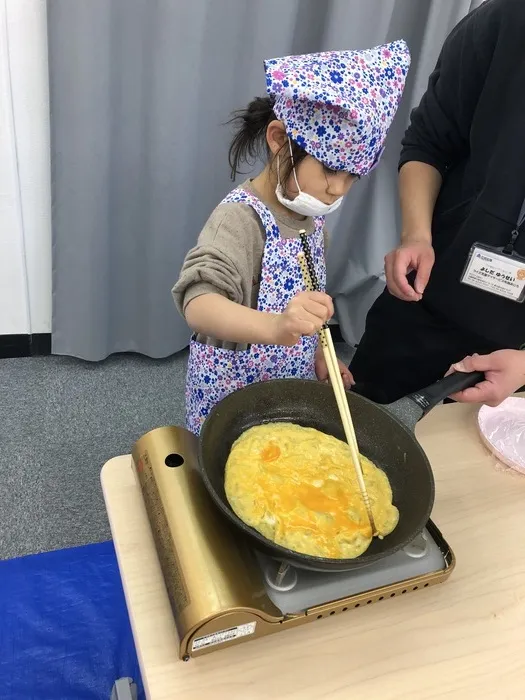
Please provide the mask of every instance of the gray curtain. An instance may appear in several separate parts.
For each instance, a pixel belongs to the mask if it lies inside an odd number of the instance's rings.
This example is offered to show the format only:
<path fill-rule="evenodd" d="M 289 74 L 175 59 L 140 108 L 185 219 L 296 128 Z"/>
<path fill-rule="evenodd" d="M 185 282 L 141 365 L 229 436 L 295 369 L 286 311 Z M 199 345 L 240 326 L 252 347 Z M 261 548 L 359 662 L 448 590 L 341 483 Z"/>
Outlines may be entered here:
<path fill-rule="evenodd" d="M 398 234 L 396 191 L 396 165 L 400 140 L 412 105 L 418 101 L 447 32 L 478 0 L 221 0 L 48 0 L 53 206 L 53 352 L 97 361 L 115 352 L 134 351 L 153 357 L 167 356 L 187 346 L 189 331 L 173 307 L 170 292 L 184 257 L 213 208 L 231 187 L 227 164 L 228 130 L 222 125 L 229 113 L 265 91 L 263 58 L 330 49 L 363 48 L 404 37 L 411 48 L 413 62 L 404 102 L 389 137 L 385 158 L 372 176 L 358 184 L 331 223 L 333 235 L 328 257 L 330 291 L 336 299 L 337 313 L 346 340 L 354 343 L 362 331 L 366 311 L 382 287 L 383 255 L 394 245 Z"/>

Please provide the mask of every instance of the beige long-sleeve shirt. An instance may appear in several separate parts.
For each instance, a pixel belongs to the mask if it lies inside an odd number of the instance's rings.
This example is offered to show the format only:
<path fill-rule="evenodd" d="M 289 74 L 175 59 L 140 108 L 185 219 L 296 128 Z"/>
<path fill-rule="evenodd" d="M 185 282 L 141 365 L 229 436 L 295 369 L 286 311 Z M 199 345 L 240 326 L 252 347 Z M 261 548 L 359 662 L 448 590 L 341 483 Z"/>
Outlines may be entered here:
<path fill-rule="evenodd" d="M 243 203 L 227 203 L 216 206 L 200 234 L 196 246 L 189 251 L 183 264 L 179 278 L 172 290 L 175 304 L 183 316 L 190 301 L 199 296 L 211 293 L 220 294 L 232 301 L 251 308 L 257 307 L 262 260 L 266 236 L 264 227 L 257 213 L 250 205 Z M 244 189 L 258 197 L 271 211 L 279 228 L 281 237 L 286 238 L 298 237 L 300 231 L 305 230 L 309 234 L 314 232 L 314 220 L 310 217 L 300 220 L 285 215 L 269 206 L 248 180 L 241 185 Z M 199 335 L 196 340 L 203 343 L 230 349 L 241 349 L 245 347 Z M 325 247 L 327 242 L 327 235 L 325 230 Z"/>

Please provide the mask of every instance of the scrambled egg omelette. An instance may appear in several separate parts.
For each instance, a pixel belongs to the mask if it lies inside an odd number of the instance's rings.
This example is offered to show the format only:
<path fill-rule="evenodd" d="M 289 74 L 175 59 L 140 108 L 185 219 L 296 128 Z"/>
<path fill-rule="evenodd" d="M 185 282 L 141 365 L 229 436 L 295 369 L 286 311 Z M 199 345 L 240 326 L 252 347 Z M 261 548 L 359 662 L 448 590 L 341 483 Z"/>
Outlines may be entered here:
<path fill-rule="evenodd" d="M 253 427 L 248 430 L 234 443 L 227 462 L 225 473 L 225 492 L 231 507 L 240 519 L 270 540 L 291 550 L 313 556 L 347 559 L 355 558 L 365 552 L 372 540 L 372 533 L 348 447 L 343 441 L 311 428 L 306 428 L 290 423 L 271 423 Z M 386 474 L 365 457 L 361 456 L 361 463 L 376 527 L 380 536 L 388 535 L 393 531 L 399 520 L 399 511 L 392 503 L 392 491 Z"/>

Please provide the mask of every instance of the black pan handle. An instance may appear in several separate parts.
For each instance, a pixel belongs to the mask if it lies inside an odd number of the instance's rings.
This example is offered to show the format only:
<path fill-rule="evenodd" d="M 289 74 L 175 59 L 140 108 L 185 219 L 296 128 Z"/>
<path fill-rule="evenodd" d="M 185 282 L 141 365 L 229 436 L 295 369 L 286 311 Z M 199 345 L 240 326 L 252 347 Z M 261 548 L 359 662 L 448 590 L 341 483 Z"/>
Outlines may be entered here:
<path fill-rule="evenodd" d="M 442 401 L 452 394 L 474 386 L 484 380 L 485 376 L 483 372 L 472 372 L 468 373 L 458 372 L 454 372 L 422 390 L 411 394 L 407 397 L 416 403 L 422 410 L 424 415 Z"/>

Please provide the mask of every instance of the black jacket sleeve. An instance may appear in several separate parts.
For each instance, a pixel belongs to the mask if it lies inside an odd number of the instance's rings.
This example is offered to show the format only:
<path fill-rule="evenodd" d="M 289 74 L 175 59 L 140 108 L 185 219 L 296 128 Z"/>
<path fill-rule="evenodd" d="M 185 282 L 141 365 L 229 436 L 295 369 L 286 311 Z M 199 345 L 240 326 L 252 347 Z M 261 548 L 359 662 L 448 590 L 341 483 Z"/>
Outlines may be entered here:
<path fill-rule="evenodd" d="M 471 122 L 481 92 L 494 50 L 497 27 L 494 9 L 499 13 L 501 7 L 490 7 L 495 0 L 491 0 L 468 15 L 455 27 L 444 43 L 435 68 L 430 76 L 427 89 L 418 107 L 412 110 L 410 124 L 403 139 L 399 167 L 410 161 L 419 161 L 433 166 L 444 176 L 447 171 L 468 154 Z M 496 5 L 502 4 L 496 0 Z"/>

